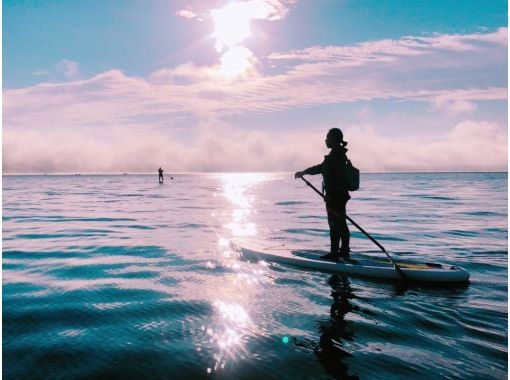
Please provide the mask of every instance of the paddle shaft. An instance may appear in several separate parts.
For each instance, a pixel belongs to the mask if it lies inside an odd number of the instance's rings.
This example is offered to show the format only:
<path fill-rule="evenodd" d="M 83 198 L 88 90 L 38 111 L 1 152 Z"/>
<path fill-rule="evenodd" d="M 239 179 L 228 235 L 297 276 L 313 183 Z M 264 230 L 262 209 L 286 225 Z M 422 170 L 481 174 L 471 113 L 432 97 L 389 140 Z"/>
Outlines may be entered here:
<path fill-rule="evenodd" d="M 405 280 L 406 278 L 400 267 L 397 264 L 391 257 L 382 245 L 378 242 L 360 226 L 351 218 L 346 214 L 346 219 L 351 223 L 368 238 L 383 251 L 395 267 L 400 276 Z M 300 177 L 307 185 L 325 200 L 324 195 L 314 186 L 306 179 L 304 177 Z M 327 211 L 333 214 L 336 218 L 340 219 L 342 217 L 334 210 L 327 207 Z"/>

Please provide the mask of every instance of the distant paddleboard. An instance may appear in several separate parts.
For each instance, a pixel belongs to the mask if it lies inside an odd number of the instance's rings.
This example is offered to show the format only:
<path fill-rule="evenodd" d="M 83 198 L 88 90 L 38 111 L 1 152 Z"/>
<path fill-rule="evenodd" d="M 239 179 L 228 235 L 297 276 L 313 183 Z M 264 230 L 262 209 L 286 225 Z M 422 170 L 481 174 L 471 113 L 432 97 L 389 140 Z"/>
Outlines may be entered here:
<path fill-rule="evenodd" d="M 361 254 L 351 255 L 351 259 L 340 262 L 335 262 L 318 258 L 328 252 L 293 248 L 284 245 L 270 244 L 259 244 L 249 243 L 249 247 L 241 242 L 230 242 L 230 245 L 233 250 L 239 253 L 245 258 L 251 260 L 260 260 L 298 267 L 304 269 L 343 274 L 347 274 L 382 279 L 391 279 L 400 280 L 401 277 L 389 259 Z M 444 264 L 399 260 L 395 260 L 408 281 L 436 283 L 455 282 L 468 282 L 470 273 L 461 267 Z"/>

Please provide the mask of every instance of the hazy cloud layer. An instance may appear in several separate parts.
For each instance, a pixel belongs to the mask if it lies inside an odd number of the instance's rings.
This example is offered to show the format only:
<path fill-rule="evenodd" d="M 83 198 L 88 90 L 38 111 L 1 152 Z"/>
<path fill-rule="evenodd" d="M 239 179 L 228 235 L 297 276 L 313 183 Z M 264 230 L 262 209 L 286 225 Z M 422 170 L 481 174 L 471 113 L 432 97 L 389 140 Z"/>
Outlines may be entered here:
<path fill-rule="evenodd" d="M 349 144 L 353 149 L 352 159 L 367 171 L 469 171 L 473 170 L 490 171 L 507 171 L 507 147 L 508 141 L 506 128 L 488 122 L 478 122 L 467 120 L 454 126 L 448 134 L 439 137 L 427 135 L 409 138 L 390 138 L 384 137 L 377 133 L 375 128 L 371 126 L 359 126 L 347 129 L 346 133 L 351 136 Z"/>
<path fill-rule="evenodd" d="M 206 128 L 197 131 L 197 137 L 192 145 L 176 141 L 166 135 L 132 132 L 108 131 L 99 138 L 84 131 L 73 132 L 57 129 L 42 133 L 36 130 L 20 131 L 4 131 L 4 151 L 3 164 L 13 172 L 152 172 L 161 165 L 173 171 L 190 172 L 257 171 L 296 171 L 321 162 L 323 154 L 328 153 L 324 143 L 324 134 L 303 132 L 290 135 L 276 132 L 246 131 L 225 126 Z M 426 136 L 407 138 L 388 138 L 378 133 L 376 127 L 371 125 L 354 125 L 344 128 L 344 136 L 349 142 L 350 158 L 363 172 L 414 171 L 465 171 L 474 170 L 507 171 L 507 132 L 503 127 L 484 122 L 465 121 L 454 126 L 450 133 L 442 137 Z"/>
<path fill-rule="evenodd" d="M 129 76 L 118 70 L 111 70 L 88 79 L 40 85 L 19 89 L 5 89 L 3 100 L 3 164 L 5 172 L 148 171 L 164 163 L 178 171 L 294 170 L 315 161 L 325 149 L 321 146 L 325 136 L 299 130 L 289 137 L 274 131 L 255 131 L 225 124 L 225 117 L 230 115 L 271 114 L 292 109 L 381 99 L 416 102 L 423 105 L 423 110 L 471 118 L 482 102 L 507 100 L 507 82 L 499 75 L 507 70 L 507 29 L 503 28 L 494 33 L 463 35 L 444 35 L 376 41 L 352 46 L 317 47 L 253 58 L 252 68 L 242 77 L 229 81 L 221 76 L 220 66 L 202 67 L 187 63 L 174 68 L 161 68 L 145 78 Z M 427 140 L 386 138 L 378 125 L 343 127 L 350 134 L 353 153 L 362 169 L 374 171 L 409 170 L 506 170 L 506 126 L 467 120 L 448 129 L 439 137 L 429 136 Z M 78 66 L 69 61 L 62 66 L 70 76 L 77 75 Z M 276 72 L 269 74 L 265 69 L 269 64 L 276 65 Z M 192 139 L 183 137 L 183 128 L 193 135 Z"/>

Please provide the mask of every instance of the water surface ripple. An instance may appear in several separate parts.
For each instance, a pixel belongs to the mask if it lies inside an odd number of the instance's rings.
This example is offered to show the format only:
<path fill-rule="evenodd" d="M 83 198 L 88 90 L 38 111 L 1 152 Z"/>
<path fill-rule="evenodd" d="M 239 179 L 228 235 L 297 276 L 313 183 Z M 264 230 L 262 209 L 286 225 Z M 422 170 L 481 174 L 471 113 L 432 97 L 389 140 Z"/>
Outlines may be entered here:
<path fill-rule="evenodd" d="M 321 199 L 289 174 L 214 174 L 176 175 L 159 186 L 156 176 L 3 176 L 3 375 L 5 379 L 197 379 L 211 377 L 225 379 L 502 379 L 507 377 L 507 173 L 363 174 L 361 190 L 353 194 L 347 213 L 375 237 L 395 256 L 461 265 L 471 272 L 471 282 L 464 286 L 412 286 L 329 274 L 241 260 L 226 245 L 231 237 L 286 242 L 314 249 L 328 249 L 328 228 Z M 351 227 L 353 251 L 376 252 L 377 248 Z"/>

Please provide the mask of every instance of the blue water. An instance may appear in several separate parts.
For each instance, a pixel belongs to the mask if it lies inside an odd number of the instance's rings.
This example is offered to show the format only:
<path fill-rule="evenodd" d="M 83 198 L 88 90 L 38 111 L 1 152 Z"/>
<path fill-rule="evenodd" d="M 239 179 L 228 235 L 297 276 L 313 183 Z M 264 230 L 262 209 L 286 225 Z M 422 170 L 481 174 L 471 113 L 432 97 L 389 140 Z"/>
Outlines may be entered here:
<path fill-rule="evenodd" d="M 460 265 L 472 273 L 469 285 L 431 287 L 340 276 L 241 260 L 226 245 L 230 238 L 287 241 L 310 248 L 328 249 L 328 229 L 322 202 L 304 183 L 287 174 L 210 174 L 176 175 L 160 186 L 156 175 L 94 176 L 3 176 L 3 375 L 5 379 L 189 379 L 198 378 L 239 379 L 409 379 L 502 379 L 507 377 L 508 334 L 507 295 L 507 173 L 451 174 L 364 174 L 361 188 L 348 204 L 348 214 L 375 237 L 394 256 Z M 377 252 L 377 247 L 352 228 L 352 251 Z"/>

